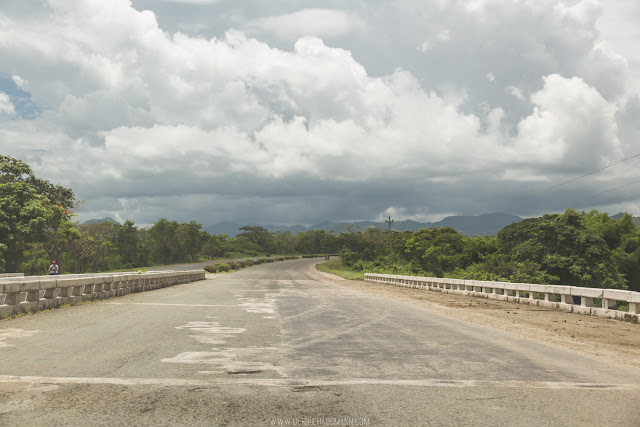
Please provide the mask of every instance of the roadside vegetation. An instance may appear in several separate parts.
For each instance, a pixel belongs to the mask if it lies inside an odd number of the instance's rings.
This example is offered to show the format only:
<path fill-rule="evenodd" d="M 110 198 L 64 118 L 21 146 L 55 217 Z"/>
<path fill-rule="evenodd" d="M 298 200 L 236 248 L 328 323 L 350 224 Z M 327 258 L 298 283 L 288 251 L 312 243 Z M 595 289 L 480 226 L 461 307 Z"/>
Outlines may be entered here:
<path fill-rule="evenodd" d="M 240 258 L 278 259 L 288 256 L 312 257 L 316 254 L 340 254 L 341 261 L 332 261 L 318 267 L 347 278 L 360 277 L 367 272 L 548 284 L 640 290 L 640 228 L 627 213 L 613 218 L 605 213 L 568 210 L 560 214 L 550 214 L 510 224 L 494 236 L 467 237 L 448 227 L 392 232 L 393 262 L 389 252 L 389 233 L 374 227 L 361 232 L 332 233 L 322 230 L 312 230 L 300 233 L 282 232 L 271 233 L 259 226 L 245 226 L 237 236 L 211 235 L 196 221 L 182 223 L 162 218 L 150 227 L 140 227 L 128 219 L 121 224 L 109 222 L 78 224 L 74 212 L 79 205 L 72 190 L 36 177 L 30 167 L 20 160 L 0 155 L 0 272 L 22 272 L 28 275 L 45 274 L 51 261 L 56 259 L 63 273 L 104 272 L 152 266 Z M 213 264 L 214 271 L 230 271 L 263 261 L 250 260 L 245 262 Z"/>
<path fill-rule="evenodd" d="M 217 273 L 230 272 L 238 270 L 255 265 L 258 265 L 266 263 L 270 263 L 288 260 L 296 259 L 300 258 L 297 256 L 287 256 L 283 257 L 250 259 L 239 261 L 234 261 L 227 263 L 218 263 L 203 267 L 207 272 L 212 273 Z"/>
<path fill-rule="evenodd" d="M 121 224 L 106 221 L 80 225 L 74 213 L 80 205 L 71 189 L 62 187 L 36 177 L 29 165 L 12 157 L 0 155 L 0 272 L 21 272 L 27 275 L 44 275 L 53 259 L 61 266 L 61 273 L 105 272 L 138 269 L 142 267 L 243 258 L 277 258 L 292 255 L 314 256 L 309 254 L 338 253 L 342 245 L 342 239 L 324 231 L 311 231 L 294 235 L 290 232 L 271 233 L 259 226 L 244 226 L 238 236 L 213 235 L 202 229 L 202 224 L 192 221 L 183 223 L 162 218 L 149 227 L 140 227 L 128 219 Z"/>
<path fill-rule="evenodd" d="M 640 228 L 627 213 L 615 219 L 606 214 L 595 211 L 579 212 L 570 209 L 561 214 L 549 214 L 536 218 L 531 218 L 506 226 L 495 236 L 466 237 L 449 227 L 424 229 L 413 232 L 393 232 L 394 262 L 390 263 L 388 235 L 381 230 L 371 229 L 364 233 L 352 235 L 341 251 L 341 259 L 344 266 L 356 271 L 466 279 L 565 285 L 574 286 L 640 290 Z"/>
<path fill-rule="evenodd" d="M 321 263 L 316 265 L 316 269 L 324 272 L 333 274 L 343 278 L 351 280 L 356 279 L 364 279 L 364 271 L 355 271 L 350 267 L 345 266 L 339 259 L 337 260 L 332 260 Z"/>

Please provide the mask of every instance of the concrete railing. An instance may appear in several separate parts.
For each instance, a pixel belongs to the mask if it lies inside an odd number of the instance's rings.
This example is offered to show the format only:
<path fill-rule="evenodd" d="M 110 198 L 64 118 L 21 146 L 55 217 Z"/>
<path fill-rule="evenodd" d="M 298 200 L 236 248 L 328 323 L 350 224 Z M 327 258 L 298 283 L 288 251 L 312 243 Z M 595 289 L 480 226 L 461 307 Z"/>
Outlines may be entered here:
<path fill-rule="evenodd" d="M 197 270 L 193 271 L 147 272 L 142 274 L 124 273 L 84 275 L 39 276 L 0 278 L 0 318 L 15 314 L 53 308 L 66 304 L 72 304 L 82 301 L 114 297 L 136 292 L 142 292 L 205 279 L 205 270 Z"/>
<path fill-rule="evenodd" d="M 522 303 L 582 314 L 628 321 L 636 323 L 640 321 L 640 292 L 608 289 L 532 284 L 467 280 L 365 273 L 365 281 L 385 283 L 398 286 L 480 297 L 517 303 Z M 621 305 L 628 306 L 628 312 L 617 309 Z M 594 299 L 601 300 L 600 306 L 596 306 Z"/>

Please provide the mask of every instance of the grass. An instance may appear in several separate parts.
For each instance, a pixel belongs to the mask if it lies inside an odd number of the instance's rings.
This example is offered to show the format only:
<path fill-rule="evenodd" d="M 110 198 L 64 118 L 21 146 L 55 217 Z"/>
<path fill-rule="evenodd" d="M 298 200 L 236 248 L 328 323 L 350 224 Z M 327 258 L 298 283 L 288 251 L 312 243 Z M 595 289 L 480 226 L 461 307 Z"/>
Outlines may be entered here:
<path fill-rule="evenodd" d="M 3 321 L 11 319 L 15 319 L 20 318 L 26 316 L 30 316 L 41 313 L 48 312 L 61 309 L 70 307 L 76 305 L 82 304 L 82 302 L 78 302 L 80 303 L 72 304 L 66 303 L 57 307 L 54 307 L 46 309 L 39 309 L 33 312 L 25 312 L 15 313 L 0 319 L 0 321 Z"/>
<path fill-rule="evenodd" d="M 357 279 L 364 279 L 364 272 L 360 272 L 354 271 L 351 268 L 343 266 L 340 260 L 331 260 L 316 265 L 317 270 L 336 275 L 346 279 L 352 280 Z"/>

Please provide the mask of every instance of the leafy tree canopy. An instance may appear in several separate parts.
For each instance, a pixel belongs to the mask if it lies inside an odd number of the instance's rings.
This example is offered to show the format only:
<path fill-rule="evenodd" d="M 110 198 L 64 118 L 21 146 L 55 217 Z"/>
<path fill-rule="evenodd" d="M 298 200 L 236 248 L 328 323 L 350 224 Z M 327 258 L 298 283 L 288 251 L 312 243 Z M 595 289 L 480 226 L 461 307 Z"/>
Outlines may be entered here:
<path fill-rule="evenodd" d="M 22 260 L 26 244 L 43 241 L 47 229 L 58 227 L 71 216 L 69 209 L 75 206 L 73 191 L 36 177 L 29 165 L 17 159 L 8 156 L 0 155 L 0 271 L 17 271 Z"/>

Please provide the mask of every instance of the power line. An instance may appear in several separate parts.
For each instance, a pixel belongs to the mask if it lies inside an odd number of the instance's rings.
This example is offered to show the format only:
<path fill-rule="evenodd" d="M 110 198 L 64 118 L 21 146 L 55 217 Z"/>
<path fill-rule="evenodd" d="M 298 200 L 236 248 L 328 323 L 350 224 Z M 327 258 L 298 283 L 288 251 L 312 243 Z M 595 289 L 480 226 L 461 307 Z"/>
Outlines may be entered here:
<path fill-rule="evenodd" d="M 601 168 L 571 179 L 567 181 L 561 183 L 547 188 L 530 193 L 520 197 L 508 200 L 496 206 L 499 207 L 516 201 L 525 199 L 533 196 L 539 194 L 552 190 L 559 187 L 576 181 L 597 173 L 615 166 L 633 159 L 637 157 L 640 157 L 640 153 L 637 154 L 619 161 L 615 163 Z M 607 190 L 608 191 L 612 191 L 615 189 Z"/>
<path fill-rule="evenodd" d="M 628 183 L 609 189 L 600 192 L 594 193 L 588 196 L 584 197 L 578 197 L 571 199 L 568 203 L 569 206 L 573 206 L 576 203 L 585 201 L 586 198 L 590 199 L 600 195 L 608 193 L 634 184 L 640 182 L 640 180 L 637 180 L 632 182 Z"/>
<path fill-rule="evenodd" d="M 640 180 L 637 180 L 630 183 L 625 184 L 614 188 L 597 193 L 593 194 L 591 197 L 595 197 L 595 196 L 603 194 L 617 190 L 634 184 L 640 182 Z"/>
<path fill-rule="evenodd" d="M 547 191 L 561 186 L 578 180 L 601 171 L 612 167 L 632 159 L 640 156 L 640 153 L 635 155 L 628 158 L 622 160 L 618 162 L 588 173 L 557 185 L 550 187 L 540 191 L 541 192 Z"/>

